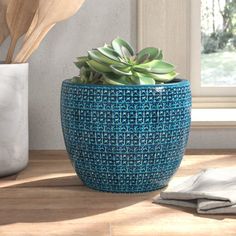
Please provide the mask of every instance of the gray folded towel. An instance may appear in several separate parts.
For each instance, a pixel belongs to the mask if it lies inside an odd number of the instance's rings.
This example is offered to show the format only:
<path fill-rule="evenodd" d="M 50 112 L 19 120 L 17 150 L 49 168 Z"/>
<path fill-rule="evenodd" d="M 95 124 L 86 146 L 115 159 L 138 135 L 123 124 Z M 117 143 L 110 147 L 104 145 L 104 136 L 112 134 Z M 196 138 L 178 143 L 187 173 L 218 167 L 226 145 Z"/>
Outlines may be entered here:
<path fill-rule="evenodd" d="M 236 214 L 236 168 L 221 168 L 219 169 L 206 169 L 195 175 L 187 178 L 180 184 L 176 186 L 169 187 L 159 195 L 154 198 L 154 203 L 167 204 L 171 205 L 187 207 L 196 208 L 198 213 L 207 214 Z"/>

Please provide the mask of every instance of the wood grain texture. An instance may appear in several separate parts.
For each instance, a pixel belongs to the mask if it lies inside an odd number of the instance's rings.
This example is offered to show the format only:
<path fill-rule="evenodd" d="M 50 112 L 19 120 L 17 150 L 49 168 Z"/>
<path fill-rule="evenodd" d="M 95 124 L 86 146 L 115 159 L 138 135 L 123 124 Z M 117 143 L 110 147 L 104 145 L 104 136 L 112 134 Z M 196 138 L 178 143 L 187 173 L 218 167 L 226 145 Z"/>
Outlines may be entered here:
<path fill-rule="evenodd" d="M 83 185 L 81 181 L 76 177 L 65 152 L 63 151 L 31 151 L 29 166 L 22 172 L 16 176 L 0 179 L 0 236 L 39 236 L 43 235 L 52 236 L 138 236 L 159 236 L 168 235 L 186 236 L 184 235 L 217 236 L 221 235 L 228 236 L 236 236 L 236 216 L 224 215 L 213 216 L 196 214 L 192 209 L 158 205 L 152 203 L 152 198 L 161 191 L 139 194 L 115 194 L 99 192 L 90 189 Z M 186 154 L 179 170 L 169 184 L 172 185 L 180 182 L 183 177 L 197 173 L 202 168 L 236 166 L 236 150 L 210 150 L 206 151 L 190 150 Z"/>
<path fill-rule="evenodd" d="M 149 46 L 159 47 L 159 48 L 163 49 L 164 55 L 164 59 L 173 63 L 177 66 L 177 70 L 183 78 L 189 79 L 189 61 L 190 57 L 189 52 L 189 42 L 190 33 L 189 35 L 190 19 L 190 0 L 147 0 L 139 0 L 138 5 L 138 45 L 139 49 Z"/>
<path fill-rule="evenodd" d="M 30 26 L 36 11 L 38 7 L 39 1 L 40 0 L 10 0 L 8 5 L 6 17 L 9 30 L 10 31 L 11 39 L 10 47 L 9 47 L 6 59 L 7 64 L 11 62 L 17 42 L 19 38 L 27 32 Z"/>
<path fill-rule="evenodd" d="M 38 9 L 37 9 L 31 23 L 29 28 L 24 37 L 24 42 L 27 41 L 28 37 L 30 36 L 37 24 L 38 20 Z"/>
<path fill-rule="evenodd" d="M 30 56 L 38 47 L 48 32 L 55 24 L 68 18 L 75 14 L 83 4 L 84 0 L 51 0 L 49 1 L 39 0 L 39 5 L 37 13 L 38 14 L 38 18 L 34 29 L 25 42 L 19 53 L 17 55 L 14 61 L 19 63 L 21 62 L 25 62 Z"/>
<path fill-rule="evenodd" d="M 31 47 L 29 51 L 26 55 L 24 59 L 24 62 L 26 62 L 34 51 L 39 47 L 41 43 L 48 33 L 55 25 L 56 24 L 53 24 L 49 26 L 44 29 L 41 33 L 37 40 L 32 48 Z"/>
<path fill-rule="evenodd" d="M 9 35 L 9 31 L 7 23 L 6 18 L 7 7 L 9 3 L 9 0 L 0 0 L 0 27 L 1 25 L 0 30 L 0 46 L 2 43 L 7 37 Z"/>

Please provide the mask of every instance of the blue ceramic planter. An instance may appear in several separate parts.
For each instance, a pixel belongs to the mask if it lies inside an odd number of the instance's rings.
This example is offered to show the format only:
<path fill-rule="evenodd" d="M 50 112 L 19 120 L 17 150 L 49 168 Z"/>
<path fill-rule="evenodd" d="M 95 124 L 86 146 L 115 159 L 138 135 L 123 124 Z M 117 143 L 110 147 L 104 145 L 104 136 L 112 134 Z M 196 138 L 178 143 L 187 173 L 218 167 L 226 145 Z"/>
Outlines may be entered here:
<path fill-rule="evenodd" d="M 126 86 L 85 85 L 75 84 L 66 79 L 62 84 L 61 101 L 61 116 L 63 132 L 66 146 L 71 162 L 77 174 L 88 187 L 102 191 L 130 193 L 152 191 L 166 186 L 171 178 L 178 168 L 184 154 L 186 144 L 188 139 L 191 117 L 191 95 L 189 81 L 177 79 L 171 83 L 162 85 Z"/>

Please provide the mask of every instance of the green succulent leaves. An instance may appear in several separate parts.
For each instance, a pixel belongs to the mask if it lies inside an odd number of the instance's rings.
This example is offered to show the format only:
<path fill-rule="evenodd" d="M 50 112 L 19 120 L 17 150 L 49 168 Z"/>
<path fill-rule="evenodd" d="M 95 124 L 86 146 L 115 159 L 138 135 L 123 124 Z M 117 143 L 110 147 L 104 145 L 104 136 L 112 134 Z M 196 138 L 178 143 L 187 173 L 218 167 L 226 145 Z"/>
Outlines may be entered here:
<path fill-rule="evenodd" d="M 108 57 L 104 55 L 100 52 L 97 50 L 91 50 L 93 51 L 88 51 L 88 55 L 91 60 L 94 60 L 98 62 L 102 62 L 102 63 L 111 65 L 117 62 L 115 60 Z"/>
<path fill-rule="evenodd" d="M 121 85 L 150 85 L 169 82 L 174 79 L 178 75 L 175 71 L 175 66 L 167 62 L 163 61 L 163 57 L 162 50 L 152 47 L 145 48 L 135 55 L 134 50 L 130 44 L 121 38 L 115 38 L 111 44 L 106 44 L 102 47 L 88 51 L 88 56 L 78 57 L 75 64 L 80 70 L 80 75 L 73 77 L 72 81 L 76 83 L 91 83 L 98 84 Z"/>
<path fill-rule="evenodd" d="M 162 74 L 166 74 L 171 72 L 175 70 L 175 69 L 174 65 L 168 63 L 161 60 L 153 60 L 147 63 L 136 65 L 134 66 L 134 70 L 140 72 L 147 74 L 146 73 Z"/>
<path fill-rule="evenodd" d="M 118 56 L 125 58 L 123 59 L 128 58 L 131 56 L 134 56 L 134 51 L 132 47 L 129 43 L 124 40 L 120 38 L 117 38 L 112 41 L 112 46 L 115 51 L 120 55 Z"/>
<path fill-rule="evenodd" d="M 117 64 L 115 65 L 111 65 L 110 67 L 114 73 L 118 75 L 122 75 L 131 76 L 132 74 L 131 67 L 126 65 Z"/>
<path fill-rule="evenodd" d="M 126 76 L 121 76 L 115 75 L 111 73 L 107 73 L 103 75 L 103 77 L 104 81 L 108 84 L 115 85 L 129 85 L 130 83 L 130 82 L 127 78 Z"/>
<path fill-rule="evenodd" d="M 108 65 L 101 63 L 98 62 L 94 60 L 90 60 L 88 61 L 87 62 L 88 66 L 93 70 L 97 72 L 102 73 L 112 72 L 112 70 L 109 65 Z"/>
<path fill-rule="evenodd" d="M 162 60 L 163 59 L 162 50 L 157 49 L 159 48 L 147 47 L 149 48 L 145 48 L 138 53 L 137 58 L 137 64 L 145 63 L 151 61 L 155 59 L 160 60 Z"/>
<path fill-rule="evenodd" d="M 85 66 L 86 66 L 86 62 L 88 61 L 88 57 L 78 57 L 77 59 L 78 61 L 73 63 L 80 69 Z"/>
<path fill-rule="evenodd" d="M 108 58 L 109 58 L 115 61 L 120 61 L 119 58 L 119 54 L 112 49 L 108 47 L 101 47 L 96 49 L 102 54 Z"/>

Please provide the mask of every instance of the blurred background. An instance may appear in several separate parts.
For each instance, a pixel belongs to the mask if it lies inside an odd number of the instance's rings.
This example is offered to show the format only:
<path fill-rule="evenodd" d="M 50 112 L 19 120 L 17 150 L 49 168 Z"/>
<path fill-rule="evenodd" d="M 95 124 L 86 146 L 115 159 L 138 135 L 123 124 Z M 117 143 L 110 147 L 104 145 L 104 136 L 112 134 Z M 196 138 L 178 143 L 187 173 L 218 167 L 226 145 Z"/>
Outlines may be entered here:
<path fill-rule="evenodd" d="M 32 56 L 30 60 L 29 89 L 29 121 L 30 143 L 30 149 L 65 149 L 61 128 L 60 119 L 60 90 L 62 81 L 78 74 L 78 70 L 73 63 L 78 56 L 86 55 L 87 51 L 92 48 L 104 45 L 105 42 L 109 42 L 117 36 L 123 37 L 132 43 L 136 48 L 136 0 L 86 0 L 77 14 L 69 19 L 58 24 L 51 30 L 38 49 Z M 10 44 L 6 40 L 5 45 Z"/>
<path fill-rule="evenodd" d="M 138 14 L 137 10 L 138 0 L 86 0 L 84 4 L 77 14 L 68 20 L 61 22 L 54 27 L 43 41 L 40 47 L 30 60 L 29 91 L 29 115 L 30 149 L 38 150 L 47 149 L 65 149 L 61 128 L 60 119 L 60 89 L 62 81 L 78 74 L 78 70 L 73 63 L 76 57 L 83 55 L 92 48 L 100 46 L 118 36 L 122 37 L 131 42 L 133 46 L 137 48 L 138 30 L 137 18 Z M 236 68 L 235 64 L 236 58 L 236 52 L 235 48 L 236 0 L 202 0 L 201 15 L 202 19 L 201 26 L 202 43 L 201 50 L 201 59 L 202 69 L 201 82 L 202 86 L 236 86 Z M 183 39 L 177 37 L 186 37 L 181 33 L 173 35 L 172 30 L 176 32 L 180 32 L 184 30 L 182 24 L 177 25 L 177 29 L 172 29 L 178 17 L 183 20 L 181 9 L 187 17 L 192 14 L 181 8 L 190 0 L 166 1 L 167 0 L 155 1 L 151 0 L 156 3 L 147 10 L 159 15 L 160 21 L 152 22 L 153 27 L 149 31 L 153 34 L 157 34 L 155 39 L 160 36 L 160 40 L 167 44 L 165 50 L 166 54 L 171 53 L 174 58 L 182 60 L 184 54 L 182 48 L 177 43 Z M 235 129 L 216 128 L 212 128 L 192 129 L 189 141 L 188 148 L 235 148 L 235 140 L 236 134 Z M 169 26 L 168 31 L 165 35 L 170 36 L 167 42 L 164 34 L 166 25 Z M 171 9 L 166 12 L 157 4 L 168 5 L 165 9 Z M 175 13 L 178 7 L 180 10 L 179 16 Z M 164 19 L 164 13 L 167 21 L 163 24 L 162 19 Z M 147 22 L 143 19 L 146 26 L 151 27 Z M 182 72 L 182 77 L 190 77 Z M 9 41 L 4 42 L 6 50 L 6 45 Z M 169 13 L 172 17 L 167 17 Z M 189 44 L 189 39 L 185 39 Z M 182 70 L 180 65 L 178 70 Z M 185 58 L 188 63 L 189 59 Z M 171 14 L 172 10 L 175 14 Z M 175 50 L 171 50 L 174 46 Z"/>

